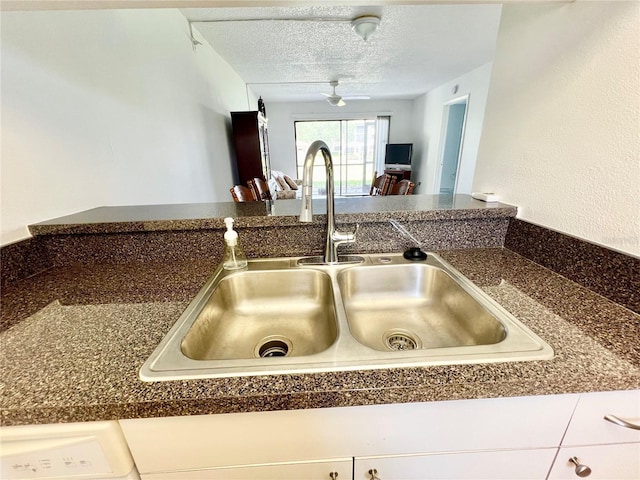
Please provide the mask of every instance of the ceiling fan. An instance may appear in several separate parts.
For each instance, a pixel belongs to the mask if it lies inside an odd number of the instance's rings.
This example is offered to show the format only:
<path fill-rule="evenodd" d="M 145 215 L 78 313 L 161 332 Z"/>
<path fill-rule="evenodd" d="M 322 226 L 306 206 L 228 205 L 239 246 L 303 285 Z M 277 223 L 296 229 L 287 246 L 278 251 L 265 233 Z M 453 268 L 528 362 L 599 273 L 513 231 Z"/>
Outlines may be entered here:
<path fill-rule="evenodd" d="M 334 80 L 329 82 L 330 86 L 332 86 L 333 90 L 332 94 L 320 93 L 327 97 L 327 101 L 330 105 L 335 106 L 341 107 L 347 105 L 344 101 L 341 96 L 336 93 L 336 88 L 338 85 L 338 81 Z"/>

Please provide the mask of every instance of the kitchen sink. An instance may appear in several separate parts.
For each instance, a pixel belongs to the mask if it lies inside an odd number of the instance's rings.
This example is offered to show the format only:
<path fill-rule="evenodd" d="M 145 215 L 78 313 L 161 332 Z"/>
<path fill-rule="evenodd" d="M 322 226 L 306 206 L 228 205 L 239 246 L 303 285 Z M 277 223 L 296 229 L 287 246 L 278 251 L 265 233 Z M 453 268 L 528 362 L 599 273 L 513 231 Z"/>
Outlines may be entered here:
<path fill-rule="evenodd" d="M 141 368 L 140 377 L 146 381 L 153 381 L 291 373 L 300 373 L 455 364 L 543 360 L 553 358 L 552 348 L 435 253 L 429 254 L 426 261 L 409 261 L 400 254 L 361 254 L 362 262 L 321 265 L 299 263 L 300 257 L 249 260 L 247 268 L 239 271 L 216 270 Z"/>

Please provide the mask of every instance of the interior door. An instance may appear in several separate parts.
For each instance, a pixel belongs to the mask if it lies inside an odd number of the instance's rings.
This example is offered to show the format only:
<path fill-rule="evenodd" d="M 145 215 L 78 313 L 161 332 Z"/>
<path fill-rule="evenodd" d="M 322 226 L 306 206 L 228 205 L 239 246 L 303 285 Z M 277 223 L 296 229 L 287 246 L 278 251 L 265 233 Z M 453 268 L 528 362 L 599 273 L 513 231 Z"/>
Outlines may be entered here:
<path fill-rule="evenodd" d="M 460 101 L 445 105 L 443 142 L 442 155 L 440 167 L 440 179 L 439 194 L 455 194 L 459 165 L 462 149 L 467 107 L 467 99 L 466 97 Z"/>

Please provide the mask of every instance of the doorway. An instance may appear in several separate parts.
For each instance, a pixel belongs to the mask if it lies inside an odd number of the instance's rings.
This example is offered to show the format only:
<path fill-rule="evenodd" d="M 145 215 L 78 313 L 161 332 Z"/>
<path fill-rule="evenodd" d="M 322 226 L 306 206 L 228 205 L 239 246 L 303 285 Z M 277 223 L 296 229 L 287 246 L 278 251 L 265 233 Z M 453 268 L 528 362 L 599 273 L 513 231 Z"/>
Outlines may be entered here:
<path fill-rule="evenodd" d="M 457 183 L 463 146 L 464 133 L 469 95 L 453 100 L 444 104 L 443 119 L 443 129 L 441 145 L 440 175 L 437 176 L 438 184 L 434 190 L 441 194 L 452 195 L 456 194 Z"/>

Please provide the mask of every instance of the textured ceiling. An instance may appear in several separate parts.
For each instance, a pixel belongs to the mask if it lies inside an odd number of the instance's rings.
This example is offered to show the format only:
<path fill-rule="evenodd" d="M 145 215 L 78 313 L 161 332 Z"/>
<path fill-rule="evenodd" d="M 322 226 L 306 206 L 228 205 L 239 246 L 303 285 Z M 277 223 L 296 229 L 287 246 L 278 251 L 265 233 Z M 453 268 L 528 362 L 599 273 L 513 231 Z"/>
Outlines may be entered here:
<path fill-rule="evenodd" d="M 492 60 L 501 10 L 501 5 L 421 5 L 416 6 L 348 7 L 343 6 L 186 9 L 181 10 L 192 25 L 235 70 L 256 94 L 271 102 L 292 101 L 321 101 L 325 99 L 319 92 L 331 93 L 330 80 L 340 80 L 337 93 L 346 97 L 363 95 L 375 99 L 412 99 L 441 84 Z M 366 43 L 351 30 L 350 20 L 365 14 L 378 15 L 382 20 L 377 30 Z M 200 22 L 207 20 L 229 20 L 210 23 Z"/>

